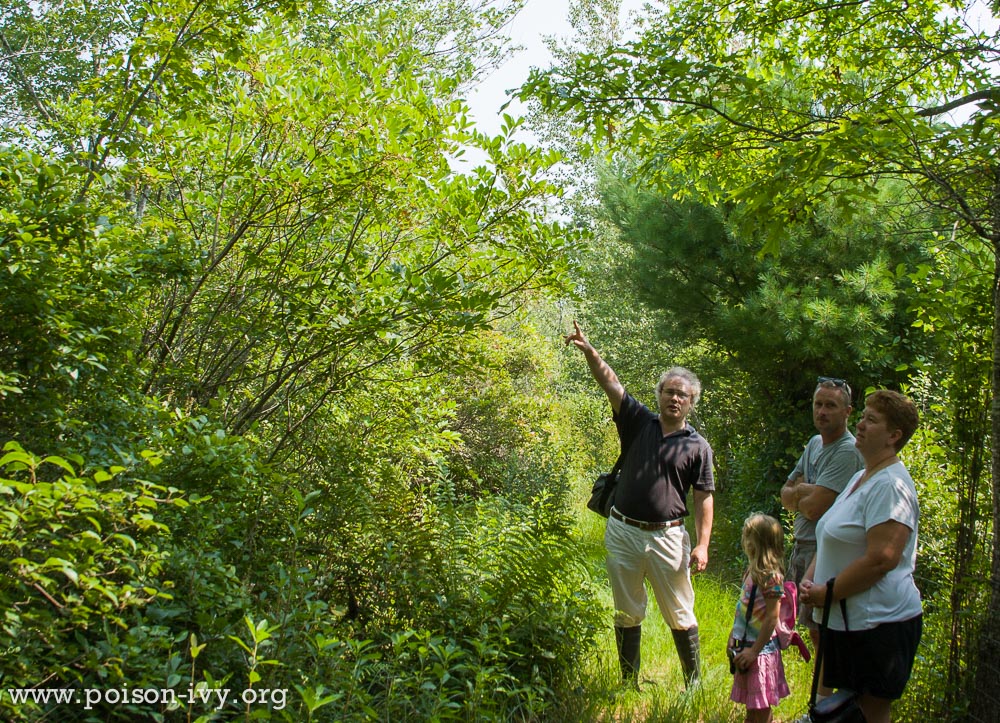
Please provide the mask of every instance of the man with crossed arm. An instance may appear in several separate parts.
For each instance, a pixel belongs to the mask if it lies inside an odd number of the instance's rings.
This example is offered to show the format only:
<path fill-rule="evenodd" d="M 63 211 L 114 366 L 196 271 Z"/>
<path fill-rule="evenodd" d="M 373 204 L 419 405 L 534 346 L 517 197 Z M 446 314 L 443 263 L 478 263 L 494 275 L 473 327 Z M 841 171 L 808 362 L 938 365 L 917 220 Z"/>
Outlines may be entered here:
<path fill-rule="evenodd" d="M 847 429 L 847 422 L 852 410 L 852 391 L 846 380 L 819 376 L 813 397 L 813 421 L 818 433 L 810 439 L 780 493 L 782 505 L 794 514 L 794 542 L 789 558 L 786 578 L 799 583 L 816 553 L 816 521 L 826 512 L 854 474 L 864 467 L 863 459 L 855 446 L 855 438 Z M 808 629 L 814 651 L 818 646 L 820 630 L 812 618 L 812 607 L 801 603 L 798 621 Z M 830 690 L 822 686 L 818 692 L 820 698 L 830 694 Z"/>

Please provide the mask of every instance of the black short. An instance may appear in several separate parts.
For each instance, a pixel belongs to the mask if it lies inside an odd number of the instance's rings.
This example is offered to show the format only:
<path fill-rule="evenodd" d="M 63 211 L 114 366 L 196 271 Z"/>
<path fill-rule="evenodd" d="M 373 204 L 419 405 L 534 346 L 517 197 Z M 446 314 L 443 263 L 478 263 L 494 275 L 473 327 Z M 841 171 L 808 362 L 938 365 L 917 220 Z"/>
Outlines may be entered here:
<path fill-rule="evenodd" d="M 823 683 L 832 688 L 844 688 L 895 701 L 902 696 L 911 673 L 922 631 L 922 616 L 918 615 L 910 620 L 880 624 L 871 630 L 853 631 L 823 630 Z"/>

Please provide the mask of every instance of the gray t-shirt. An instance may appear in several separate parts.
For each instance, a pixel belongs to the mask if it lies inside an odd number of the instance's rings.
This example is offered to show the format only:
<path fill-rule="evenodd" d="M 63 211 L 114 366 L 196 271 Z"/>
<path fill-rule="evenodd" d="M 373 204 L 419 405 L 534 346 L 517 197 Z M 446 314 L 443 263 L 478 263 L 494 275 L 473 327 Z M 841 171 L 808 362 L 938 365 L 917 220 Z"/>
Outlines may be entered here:
<path fill-rule="evenodd" d="M 818 433 L 810 439 L 788 479 L 792 479 L 800 474 L 804 475 L 804 482 L 829 488 L 838 494 L 842 492 L 850 478 L 864 466 L 863 458 L 854 445 L 855 441 L 853 434 L 846 430 L 843 436 L 828 445 L 823 445 L 822 437 Z M 793 526 L 795 541 L 816 542 L 816 522 L 808 519 L 802 513 L 796 511 Z"/>

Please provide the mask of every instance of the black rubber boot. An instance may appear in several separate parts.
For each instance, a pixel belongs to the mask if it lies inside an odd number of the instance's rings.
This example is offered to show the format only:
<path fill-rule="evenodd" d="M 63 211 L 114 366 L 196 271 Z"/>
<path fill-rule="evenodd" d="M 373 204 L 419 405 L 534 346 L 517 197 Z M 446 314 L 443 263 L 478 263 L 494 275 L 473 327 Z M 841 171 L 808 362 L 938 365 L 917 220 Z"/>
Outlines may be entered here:
<path fill-rule="evenodd" d="M 697 625 L 685 630 L 672 630 L 673 638 L 680 658 L 686 687 L 689 688 L 698 683 L 700 679 L 700 645 L 698 628 Z"/>
<path fill-rule="evenodd" d="M 641 626 L 623 627 L 615 626 L 615 636 L 621 672 L 623 681 L 637 687 L 641 656 Z"/>

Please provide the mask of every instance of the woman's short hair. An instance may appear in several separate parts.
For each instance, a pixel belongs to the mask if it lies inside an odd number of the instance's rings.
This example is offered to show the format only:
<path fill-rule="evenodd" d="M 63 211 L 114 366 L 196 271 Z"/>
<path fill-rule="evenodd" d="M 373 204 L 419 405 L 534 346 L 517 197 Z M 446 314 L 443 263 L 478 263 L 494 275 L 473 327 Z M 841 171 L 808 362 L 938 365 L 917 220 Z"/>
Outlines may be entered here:
<path fill-rule="evenodd" d="M 675 366 L 662 373 L 656 386 L 656 396 L 658 398 L 667 380 L 675 377 L 684 379 L 691 389 L 692 399 L 692 407 L 696 405 L 700 397 L 701 391 L 701 383 L 698 377 L 687 368 L 679 366 Z"/>
<path fill-rule="evenodd" d="M 898 392 L 883 389 L 875 391 L 866 397 L 865 404 L 886 418 L 887 426 L 891 429 L 899 430 L 901 434 L 895 445 L 895 451 L 900 451 L 910 439 L 917 428 L 919 423 L 919 415 L 916 405 L 906 396 Z"/>

